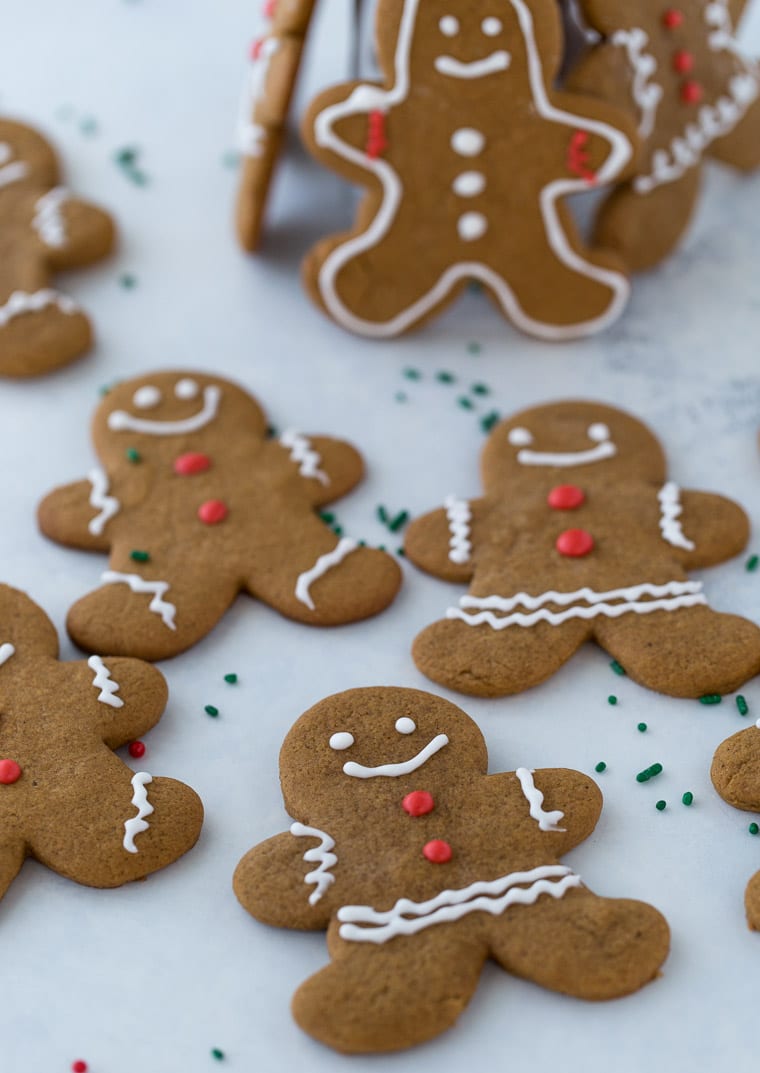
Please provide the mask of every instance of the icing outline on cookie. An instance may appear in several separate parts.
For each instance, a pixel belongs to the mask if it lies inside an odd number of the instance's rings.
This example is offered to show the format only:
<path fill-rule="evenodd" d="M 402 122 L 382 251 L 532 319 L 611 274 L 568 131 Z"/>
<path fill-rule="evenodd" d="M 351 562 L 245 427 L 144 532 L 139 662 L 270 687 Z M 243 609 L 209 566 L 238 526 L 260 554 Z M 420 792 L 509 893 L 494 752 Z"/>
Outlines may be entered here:
<path fill-rule="evenodd" d="M 124 707 L 124 700 L 115 695 L 120 689 L 120 685 L 112 677 L 108 668 L 99 656 L 93 655 L 88 660 L 88 666 L 95 674 L 93 681 L 93 687 L 100 690 L 98 698 L 99 702 L 118 709 Z"/>
<path fill-rule="evenodd" d="M 359 547 L 358 543 L 350 538 L 342 537 L 334 550 L 319 557 L 313 567 L 298 576 L 295 589 L 296 598 L 311 610 L 316 610 L 315 605 L 310 593 L 310 588 L 313 583 L 324 575 L 331 569 L 340 564 L 348 555 Z"/>
<path fill-rule="evenodd" d="M 69 191 L 63 187 L 55 187 L 39 198 L 35 205 L 35 214 L 32 220 L 32 225 L 42 242 L 50 248 L 59 249 L 65 247 L 67 240 L 67 234 L 66 225 L 61 210 L 70 197 Z"/>
<path fill-rule="evenodd" d="M 15 655 L 16 650 L 14 645 L 10 643 L 5 643 L 0 646 L 0 668 Z"/>
<path fill-rule="evenodd" d="M 155 812 L 154 808 L 148 801 L 147 787 L 153 780 L 151 775 L 145 772 L 140 772 L 135 774 L 130 781 L 134 791 L 131 803 L 138 811 L 137 815 L 124 823 L 125 834 L 123 840 L 123 847 L 128 853 L 136 854 L 138 850 L 134 840 L 137 835 L 149 829 L 150 825 L 145 818 Z"/>
<path fill-rule="evenodd" d="M 555 810 L 548 812 L 543 809 L 544 795 L 535 785 L 533 777 L 534 769 L 519 768 L 514 772 L 520 783 L 522 792 L 529 804 L 530 817 L 535 820 L 542 831 L 549 832 L 562 832 L 566 830 L 558 826 L 559 822 L 563 819 L 565 814 L 560 810 Z"/>
<path fill-rule="evenodd" d="M 216 418 L 222 394 L 221 389 L 215 385 L 206 385 L 203 394 L 203 406 L 198 412 L 189 418 L 172 421 L 162 421 L 139 418 L 126 411 L 117 410 L 109 414 L 107 422 L 109 429 L 116 431 L 130 431 L 151 435 L 166 436 L 179 435 L 198 431 L 208 425 Z"/>
<path fill-rule="evenodd" d="M 311 837 L 320 840 L 320 845 L 306 850 L 303 855 L 303 860 L 309 863 L 317 863 L 318 867 L 305 875 L 304 880 L 305 884 L 313 884 L 317 888 L 309 895 L 309 904 L 313 906 L 319 902 L 330 885 L 336 881 L 330 870 L 338 863 L 338 856 L 332 852 L 335 846 L 335 841 L 325 832 L 319 829 L 305 825 L 299 822 L 294 822 L 290 828 L 290 833 L 296 837 Z"/>
<path fill-rule="evenodd" d="M 58 310 L 66 315 L 72 315 L 81 311 L 76 303 L 68 297 L 51 288 L 46 288 L 35 292 L 16 291 L 11 294 L 4 305 L 0 306 L 0 328 L 5 326 L 14 318 L 28 314 L 39 312 L 51 306 L 56 306 Z"/>
<path fill-rule="evenodd" d="M 328 475 L 320 469 L 321 457 L 317 451 L 312 448 L 311 441 L 305 436 L 292 429 L 287 429 L 280 437 L 280 443 L 289 450 L 291 461 L 299 465 L 299 474 L 303 477 L 317 479 L 323 486 L 327 486 L 331 483 Z"/>
<path fill-rule="evenodd" d="M 117 498 L 109 495 L 110 484 L 105 471 L 100 467 L 95 467 L 88 474 L 88 479 L 92 487 L 89 501 L 90 505 L 99 512 L 88 524 L 88 531 L 95 536 L 100 536 L 103 532 L 106 525 L 121 509 L 121 503 Z"/>
<path fill-rule="evenodd" d="M 681 523 L 679 519 L 683 510 L 680 500 L 680 488 L 675 482 L 669 481 L 658 491 L 658 501 L 660 505 L 661 513 L 659 525 L 663 539 L 671 545 L 689 551 L 695 550 L 696 545 L 684 535 Z"/>
<path fill-rule="evenodd" d="M 412 773 L 420 768 L 434 755 L 450 743 L 447 734 L 438 734 L 428 744 L 409 760 L 397 763 L 391 763 L 373 767 L 369 767 L 353 761 L 346 762 L 343 767 L 343 772 L 352 777 L 364 779 L 379 777 L 397 777 Z"/>
<path fill-rule="evenodd" d="M 469 561 L 472 548 L 470 537 L 470 523 L 472 516 L 470 506 L 468 501 L 460 499 L 453 495 L 449 495 L 444 502 L 450 535 L 449 550 L 449 560 L 459 565 L 463 564 Z"/>
<path fill-rule="evenodd" d="M 153 597 L 149 605 L 149 609 L 152 613 L 160 615 L 165 626 L 172 630 L 176 630 L 176 625 L 174 620 L 176 613 L 176 606 L 162 598 L 170 587 L 169 582 L 159 581 L 148 581 L 136 574 L 130 574 L 111 571 L 105 571 L 101 577 L 103 584 L 112 584 L 123 583 L 127 584 L 133 593 L 152 593 Z"/>

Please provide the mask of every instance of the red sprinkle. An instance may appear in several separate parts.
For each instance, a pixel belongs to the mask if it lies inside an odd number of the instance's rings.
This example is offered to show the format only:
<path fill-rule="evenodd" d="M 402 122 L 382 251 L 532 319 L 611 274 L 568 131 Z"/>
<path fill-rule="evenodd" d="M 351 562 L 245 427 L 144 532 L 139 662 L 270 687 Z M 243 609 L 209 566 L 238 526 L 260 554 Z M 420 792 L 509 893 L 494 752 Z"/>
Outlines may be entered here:
<path fill-rule="evenodd" d="M 229 512 L 228 508 L 224 502 L 220 500 L 210 500 L 203 503 L 198 509 L 198 516 L 201 522 L 207 525 L 214 525 L 223 522 L 227 517 Z"/>
<path fill-rule="evenodd" d="M 684 19 L 684 14 L 681 10 L 672 8 L 666 11 L 663 16 L 663 25 L 668 29 L 676 29 L 682 26 Z"/>
<path fill-rule="evenodd" d="M 552 509 L 559 510 L 575 510 L 585 502 L 585 494 L 582 489 L 574 485 L 560 485 L 552 489 L 548 496 L 548 504 Z"/>
<path fill-rule="evenodd" d="M 250 48 L 250 58 L 255 61 L 259 59 L 263 46 L 267 38 L 259 38 L 253 42 Z"/>
<path fill-rule="evenodd" d="M 676 72 L 681 74 L 685 74 L 689 72 L 693 69 L 695 62 L 695 58 L 693 54 L 685 50 L 677 50 L 673 56 L 673 67 Z"/>
<path fill-rule="evenodd" d="M 138 759 L 143 757 L 146 752 L 146 745 L 141 741 L 137 740 L 129 744 L 128 750 L 130 755 L 134 758 Z"/>
<path fill-rule="evenodd" d="M 263 13 L 265 17 L 270 19 L 274 16 L 276 9 L 277 4 L 277 0 L 265 0 L 263 9 Z"/>
<path fill-rule="evenodd" d="M 2 759 L 0 762 L 0 784 L 7 785 L 15 783 L 22 776 L 22 770 L 18 763 L 10 759 Z"/>
<path fill-rule="evenodd" d="M 86 1062 L 82 1060 L 77 1060 L 72 1063 L 71 1068 L 72 1073 L 87 1073 L 88 1069 L 88 1066 Z"/>
<path fill-rule="evenodd" d="M 685 104 L 696 105 L 702 101 L 704 94 L 702 86 L 698 83 L 694 81 L 686 81 L 681 88 L 681 99 Z"/>
<path fill-rule="evenodd" d="M 413 817 L 418 817 L 430 813 L 434 808 L 434 800 L 432 796 L 429 792 L 420 790 L 411 792 L 404 797 L 402 802 L 402 806 L 407 813 Z"/>
<path fill-rule="evenodd" d="M 556 540 L 555 547 L 560 554 L 567 557 L 583 557 L 589 554 L 594 547 L 594 540 L 590 533 L 582 529 L 569 529 L 561 533 Z"/>
<path fill-rule="evenodd" d="M 446 863 L 452 859 L 452 850 L 449 844 L 442 840 L 433 840 L 425 844 L 422 851 L 425 858 L 432 863 Z"/>
<path fill-rule="evenodd" d="M 173 467 L 175 474 L 185 476 L 195 475 L 207 471 L 211 466 L 211 459 L 206 455 L 201 453 L 191 452 L 179 456 L 175 461 Z"/>

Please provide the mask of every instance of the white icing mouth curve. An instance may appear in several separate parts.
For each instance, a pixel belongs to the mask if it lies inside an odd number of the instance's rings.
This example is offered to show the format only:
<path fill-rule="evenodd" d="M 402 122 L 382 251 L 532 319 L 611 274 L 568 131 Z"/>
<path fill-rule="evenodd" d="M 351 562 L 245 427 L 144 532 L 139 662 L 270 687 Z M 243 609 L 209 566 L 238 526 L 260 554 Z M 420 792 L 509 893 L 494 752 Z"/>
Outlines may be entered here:
<path fill-rule="evenodd" d="M 439 734 L 430 741 L 424 748 L 408 761 L 371 767 L 367 767 L 352 761 L 347 762 L 343 767 L 344 773 L 350 776 L 365 779 L 379 776 L 396 777 L 411 773 L 417 770 L 422 766 L 434 755 L 449 743 L 449 737 L 444 734 Z"/>
<path fill-rule="evenodd" d="M 446 76 L 464 79 L 476 79 L 507 70 L 511 62 L 511 55 L 502 49 L 483 59 L 469 62 L 463 62 L 447 55 L 440 56 L 435 59 L 435 67 L 438 72 Z"/>
<path fill-rule="evenodd" d="M 0 666 L 3 666 L 8 660 L 12 658 L 16 650 L 14 645 L 10 643 L 5 643 L 0 646 Z"/>
<path fill-rule="evenodd" d="M 208 385 L 203 392 L 203 408 L 190 418 L 173 421 L 159 421 L 139 418 L 125 411 L 118 410 L 111 413 L 108 418 L 108 428 L 115 431 L 130 431 L 152 435 L 166 436 L 177 435 L 198 431 L 206 426 L 216 417 L 221 396 L 221 389 L 214 385 Z"/>
<path fill-rule="evenodd" d="M 26 178 L 28 174 L 28 166 L 22 161 L 13 161 L 0 168 L 0 188 L 22 180 Z"/>
<path fill-rule="evenodd" d="M 520 450 L 517 455 L 517 462 L 524 465 L 567 467 L 592 463 L 616 456 L 617 452 L 615 444 L 610 441 L 606 441 L 587 451 L 554 453 L 550 452 L 540 452 L 527 449 Z"/>

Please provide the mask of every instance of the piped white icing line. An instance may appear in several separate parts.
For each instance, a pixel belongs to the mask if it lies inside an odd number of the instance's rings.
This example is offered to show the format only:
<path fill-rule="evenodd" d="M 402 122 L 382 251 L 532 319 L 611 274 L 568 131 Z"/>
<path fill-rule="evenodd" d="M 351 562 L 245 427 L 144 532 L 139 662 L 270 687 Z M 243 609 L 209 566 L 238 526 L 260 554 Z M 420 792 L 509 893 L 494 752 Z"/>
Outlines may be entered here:
<path fill-rule="evenodd" d="M 672 546 L 691 551 L 695 549 L 695 544 L 684 535 L 681 522 L 679 520 L 683 510 L 680 500 L 680 489 L 675 482 L 667 482 L 658 493 L 658 498 L 661 513 L 659 525 L 663 539 Z"/>
<path fill-rule="evenodd" d="M 92 486 L 89 505 L 100 512 L 88 522 L 88 531 L 95 536 L 100 536 L 103 532 L 106 525 L 110 519 L 118 513 L 121 508 L 120 501 L 115 497 L 108 495 L 109 487 L 109 481 L 104 469 L 97 467 L 89 471 L 88 478 Z"/>
<path fill-rule="evenodd" d="M 327 474 L 320 469 L 321 457 L 317 451 L 312 448 L 311 440 L 294 430 L 288 429 L 280 437 L 280 443 L 289 450 L 291 461 L 299 465 L 299 474 L 304 477 L 316 479 L 325 486 L 330 485 L 330 480 Z"/>
<path fill-rule="evenodd" d="M 6 326 L 12 319 L 27 314 L 35 313 L 54 305 L 63 313 L 67 315 L 72 315 L 79 312 L 79 308 L 73 300 L 50 288 L 31 293 L 20 291 L 13 292 L 7 300 L 4 305 L 0 306 L 0 328 Z"/>
<path fill-rule="evenodd" d="M 134 593 L 151 593 L 153 597 L 149 605 L 149 610 L 153 613 L 160 615 L 165 625 L 172 630 L 176 630 L 176 625 L 174 620 L 176 613 L 176 606 L 162 598 L 170 587 L 169 583 L 162 581 L 148 581 L 136 574 L 130 574 L 111 571 L 107 571 L 102 574 L 101 579 L 104 584 L 126 583 Z"/>
<path fill-rule="evenodd" d="M 507 598 L 496 595 L 481 597 L 466 595 L 461 598 L 459 607 L 447 609 L 445 618 L 461 620 L 472 627 L 485 624 L 498 631 L 513 625 L 529 628 L 541 620 L 556 626 L 575 618 L 589 620 L 599 616 L 616 618 L 626 613 L 645 614 L 660 610 L 671 611 L 708 603 L 699 582 L 682 582 L 672 581 L 661 585 L 646 583 L 635 586 L 599 592 L 586 588 L 564 593 L 552 591 L 536 596 L 523 593 Z M 544 605 L 551 603 L 567 608 L 559 612 L 549 611 Z M 521 612 L 507 613 L 517 606 L 521 606 L 533 612 L 529 614 Z M 498 617 L 494 612 L 504 613 L 505 617 Z M 649 596 L 653 599 L 642 600 L 641 596 Z M 622 600 L 613 604 L 607 600 Z M 470 614 L 468 609 L 474 609 L 476 613 Z"/>
<path fill-rule="evenodd" d="M 733 53 L 746 63 L 747 59 L 735 37 L 734 28 L 727 0 L 716 0 L 706 4 L 704 12 L 705 23 L 712 29 L 708 36 L 708 46 L 715 51 L 727 51 Z"/>
<path fill-rule="evenodd" d="M 444 503 L 450 532 L 449 553 L 449 559 L 456 564 L 463 564 L 469 561 L 472 548 L 470 537 L 470 522 L 473 516 L 468 502 L 449 494 Z"/>
<path fill-rule="evenodd" d="M 240 116 L 238 126 L 238 145 L 241 153 L 246 156 L 259 158 L 264 155 L 268 130 L 264 125 L 256 122 L 254 118 L 257 105 L 265 92 L 270 66 L 273 58 L 280 49 L 280 38 L 268 37 L 262 43 L 257 56 L 251 58 L 249 69 L 246 75 L 240 109 Z"/>
<path fill-rule="evenodd" d="M 98 701 L 114 708 L 120 708 L 124 706 L 124 700 L 115 695 L 120 689 L 120 685 L 112 677 L 108 668 L 99 656 L 93 655 L 88 660 L 88 666 L 95 674 L 93 681 L 93 687 L 100 690 Z"/>
<path fill-rule="evenodd" d="M 339 932 L 341 938 L 348 941 L 382 944 L 398 935 L 412 935 L 436 924 L 453 922 L 472 912 L 486 912 L 494 916 L 500 915 L 514 904 L 526 905 L 533 904 L 543 893 L 559 900 L 571 889 L 581 885 L 581 878 L 564 865 L 546 865 L 522 872 L 515 872 L 491 881 L 478 881 L 457 890 L 445 890 L 426 902 L 416 902 L 402 897 L 388 912 L 377 911 L 368 906 L 349 905 L 339 909 L 337 916 L 342 923 Z"/>
<path fill-rule="evenodd" d="M 352 777 L 364 779 L 379 777 L 397 777 L 412 773 L 424 765 L 431 757 L 437 753 L 449 743 L 449 737 L 445 734 L 439 734 L 434 738 L 412 758 L 404 762 L 387 764 L 374 767 L 365 766 L 352 761 L 346 762 L 343 767 L 344 773 Z"/>
<path fill-rule="evenodd" d="M 648 138 L 654 130 L 658 108 L 664 94 L 663 87 L 651 80 L 657 69 L 657 62 L 654 56 L 646 50 L 650 38 L 642 28 L 633 28 L 629 30 L 619 30 L 611 36 L 611 44 L 624 48 L 633 73 L 632 96 L 641 113 L 638 128 L 643 138 Z"/>
<path fill-rule="evenodd" d="M 16 160 L 0 167 L 0 188 L 7 186 L 24 179 L 28 176 L 28 166 L 25 162 Z"/>
<path fill-rule="evenodd" d="M 189 418 L 172 421 L 162 421 L 139 418 L 126 411 L 113 411 L 108 417 L 108 427 L 115 431 L 132 431 L 149 435 L 168 436 L 184 434 L 198 431 L 208 425 L 216 417 L 222 393 L 217 385 L 207 385 L 203 393 L 203 404 L 202 409 Z"/>
<path fill-rule="evenodd" d="M 16 650 L 14 645 L 10 643 L 5 643 L 0 646 L 0 667 L 2 666 L 12 658 Z"/>
<path fill-rule="evenodd" d="M 535 786 L 532 769 L 518 768 L 515 773 L 520 783 L 523 794 L 528 802 L 530 815 L 537 823 L 541 831 L 548 832 L 561 832 L 565 830 L 557 825 L 564 817 L 564 812 L 557 810 L 548 812 L 543 809 L 544 794 Z"/>
<path fill-rule="evenodd" d="M 517 460 L 520 465 L 567 467 L 590 464 L 615 456 L 617 452 L 616 445 L 611 441 L 599 443 L 596 447 L 584 451 L 574 452 L 540 452 L 525 448 L 520 450 L 517 455 Z"/>
<path fill-rule="evenodd" d="M 324 575 L 331 569 L 337 566 L 352 552 L 358 548 L 357 541 L 343 536 L 334 550 L 319 557 L 313 567 L 298 576 L 295 589 L 296 598 L 311 610 L 315 610 L 315 605 L 310 593 L 310 588 L 313 583 Z"/>
<path fill-rule="evenodd" d="M 366 85 L 358 86 L 346 100 L 326 108 L 315 117 L 314 134 L 317 145 L 331 150 L 355 166 L 372 172 L 382 186 L 383 196 L 378 212 L 366 231 L 336 246 L 320 267 L 318 282 L 321 297 L 330 315 L 342 326 L 366 337 L 387 338 L 402 333 L 434 309 L 462 279 L 476 279 L 492 290 L 509 319 L 525 332 L 548 340 L 573 339 L 603 330 L 621 314 L 630 294 L 630 285 L 622 274 L 590 263 L 573 249 L 562 222 L 560 203 L 567 196 L 588 190 L 588 181 L 581 178 L 560 178 L 540 190 L 539 200 L 548 242 L 559 260 L 570 269 L 611 289 L 611 298 L 606 311 L 591 320 L 569 325 L 555 325 L 538 321 L 524 311 L 509 284 L 489 266 L 477 261 L 456 262 L 448 267 L 428 292 L 387 322 L 371 322 L 354 314 L 338 295 L 337 278 L 345 265 L 385 239 L 395 220 L 405 192 L 398 174 L 388 161 L 381 158 L 369 158 L 365 152 L 344 142 L 334 133 L 334 125 L 346 117 L 375 110 L 386 111 L 406 100 L 410 89 L 410 52 L 420 0 L 406 0 L 399 25 L 395 62 L 395 84 L 389 91 Z M 626 135 L 601 121 L 563 111 L 551 104 L 545 88 L 542 62 L 535 36 L 532 13 L 525 0 L 509 0 L 517 15 L 527 48 L 529 78 L 537 114 L 570 128 L 600 135 L 612 148 L 596 177 L 598 185 L 604 185 L 618 176 L 632 158 L 633 148 Z"/>
<path fill-rule="evenodd" d="M 462 62 L 448 55 L 443 55 L 436 58 L 434 65 L 437 71 L 445 76 L 468 80 L 476 79 L 507 70 L 511 62 L 511 55 L 506 50 L 497 50 L 487 57 L 469 62 Z"/>
<path fill-rule="evenodd" d="M 145 818 L 154 812 L 154 807 L 149 803 L 146 786 L 153 782 L 152 775 L 145 772 L 139 772 L 134 775 L 131 781 L 134 791 L 131 803 L 138 811 L 136 816 L 125 821 L 124 825 L 125 833 L 123 841 L 123 846 L 126 851 L 133 854 L 138 852 L 134 839 L 138 835 L 148 829 L 150 825 Z"/>
<path fill-rule="evenodd" d="M 334 840 L 326 833 L 316 828 L 304 825 L 295 821 L 290 828 L 290 833 L 296 837 L 312 837 L 320 840 L 320 845 L 306 850 L 302 859 L 308 863 L 316 863 L 318 867 L 305 875 L 304 880 L 306 884 L 313 884 L 317 888 L 309 895 L 309 904 L 313 906 L 319 902 L 330 885 L 335 882 L 335 876 L 331 874 L 331 869 L 338 863 L 338 856 L 332 852 L 335 846 Z"/>
<path fill-rule="evenodd" d="M 67 237 L 66 226 L 61 209 L 71 195 L 64 187 L 55 187 L 38 199 L 35 205 L 35 214 L 32 221 L 32 225 L 45 245 L 51 248 L 61 248 L 66 245 Z"/>

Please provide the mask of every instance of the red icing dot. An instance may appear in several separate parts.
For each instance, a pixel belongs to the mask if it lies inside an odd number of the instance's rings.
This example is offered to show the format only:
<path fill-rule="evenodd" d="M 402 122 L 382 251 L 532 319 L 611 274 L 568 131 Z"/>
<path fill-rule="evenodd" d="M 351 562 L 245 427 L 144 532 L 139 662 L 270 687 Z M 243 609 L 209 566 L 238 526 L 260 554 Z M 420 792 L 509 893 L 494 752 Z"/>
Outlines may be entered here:
<path fill-rule="evenodd" d="M 418 790 L 408 794 L 403 798 L 402 805 L 405 811 L 412 817 L 416 817 L 428 814 L 434 809 L 434 800 L 431 794 L 425 791 Z"/>
<path fill-rule="evenodd" d="M 206 454 L 192 452 L 181 455 L 175 461 L 173 467 L 176 474 L 186 476 L 198 474 L 207 471 L 211 465 L 211 460 Z"/>
<path fill-rule="evenodd" d="M 572 510 L 577 508 L 583 504 L 585 500 L 585 494 L 582 489 L 574 485 L 560 485 L 551 490 L 548 497 L 548 504 L 552 509 L 559 510 Z"/>
<path fill-rule="evenodd" d="M 555 545 L 558 552 L 562 555 L 568 557 L 582 557 L 588 555 L 594 547 L 594 540 L 590 533 L 581 529 L 569 529 L 561 533 L 557 538 Z"/>
<path fill-rule="evenodd" d="M 260 56 L 265 40 L 263 37 L 253 42 L 250 48 L 250 56 L 253 61 L 257 60 Z"/>
<path fill-rule="evenodd" d="M 277 4 L 277 0 L 265 0 L 263 8 L 263 13 L 266 18 L 273 18 L 276 8 Z"/>
<path fill-rule="evenodd" d="M 201 522 L 207 525 L 214 525 L 223 522 L 227 517 L 229 512 L 228 508 L 224 502 L 220 500 L 210 500 L 203 503 L 198 509 L 198 516 Z"/>
<path fill-rule="evenodd" d="M 131 743 L 128 748 L 130 756 L 137 759 L 141 758 L 145 755 L 146 747 L 142 741 L 137 740 Z"/>
<path fill-rule="evenodd" d="M 0 762 L 0 784 L 9 785 L 15 783 L 22 776 L 22 769 L 16 762 L 10 759 L 2 759 Z"/>
<path fill-rule="evenodd" d="M 446 863 L 452 859 L 452 850 L 449 844 L 442 840 L 433 840 L 425 844 L 422 851 L 425 858 L 432 863 Z"/>
<path fill-rule="evenodd" d="M 672 8 L 666 11 L 663 16 L 663 25 L 668 29 L 676 29 L 683 25 L 684 19 L 684 14 L 681 10 Z"/>
<path fill-rule="evenodd" d="M 88 1067 L 87 1063 L 82 1060 L 77 1060 L 72 1063 L 71 1068 L 72 1073 L 87 1073 Z"/>
<path fill-rule="evenodd" d="M 695 62 L 695 58 L 693 54 L 685 50 L 679 50 L 674 53 L 672 61 L 674 70 L 678 73 L 685 74 L 689 72 L 693 69 Z"/>
<path fill-rule="evenodd" d="M 698 83 L 694 81 L 686 81 L 681 88 L 681 98 L 684 103 L 694 105 L 700 103 L 704 95 L 703 87 Z"/>

